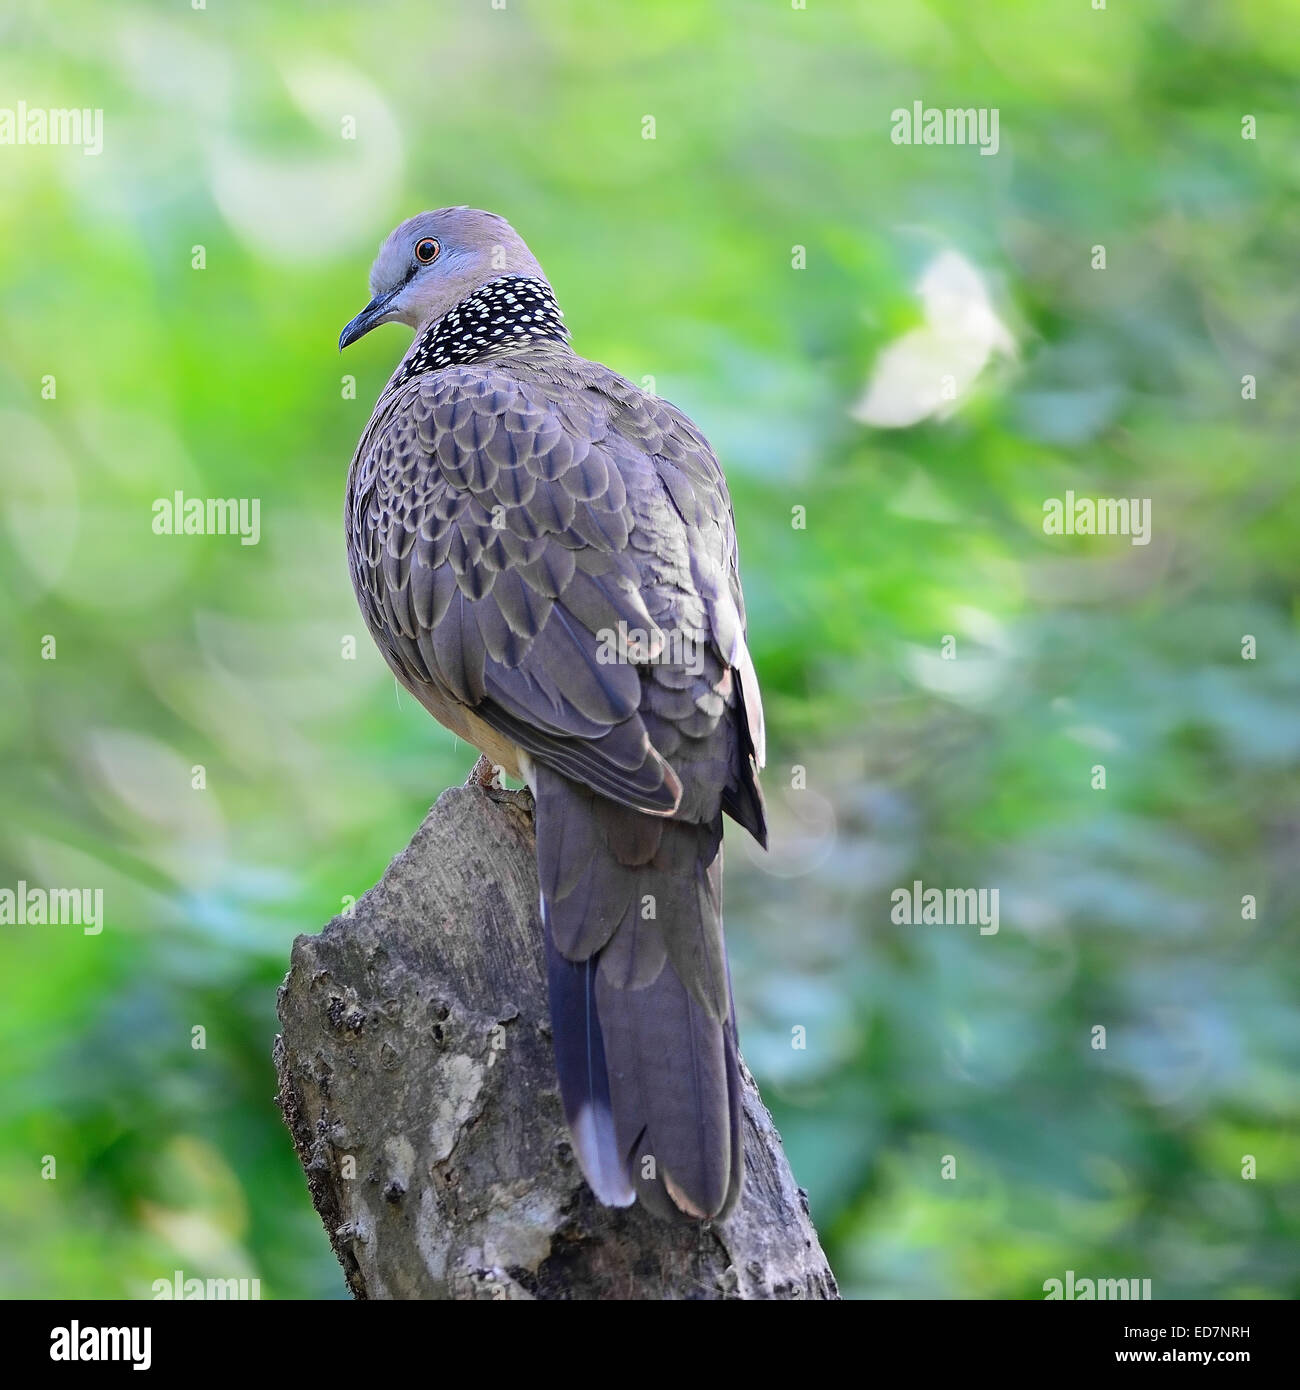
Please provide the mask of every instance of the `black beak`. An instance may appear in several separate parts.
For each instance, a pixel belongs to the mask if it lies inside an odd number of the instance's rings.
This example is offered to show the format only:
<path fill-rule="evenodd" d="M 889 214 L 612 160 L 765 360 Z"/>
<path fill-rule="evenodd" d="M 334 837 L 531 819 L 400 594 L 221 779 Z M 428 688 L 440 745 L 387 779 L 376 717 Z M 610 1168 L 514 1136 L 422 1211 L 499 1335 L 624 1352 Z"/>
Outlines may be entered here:
<path fill-rule="evenodd" d="M 339 337 L 339 350 L 341 351 L 384 321 L 388 308 L 402 287 L 398 287 L 376 297 L 354 318 L 346 326 Z"/>

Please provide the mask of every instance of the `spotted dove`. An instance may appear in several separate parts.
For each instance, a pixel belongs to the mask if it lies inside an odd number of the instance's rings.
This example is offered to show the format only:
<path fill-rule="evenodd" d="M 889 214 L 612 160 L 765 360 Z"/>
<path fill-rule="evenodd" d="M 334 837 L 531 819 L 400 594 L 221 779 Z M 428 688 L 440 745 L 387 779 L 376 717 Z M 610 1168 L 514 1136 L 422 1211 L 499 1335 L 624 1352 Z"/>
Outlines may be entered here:
<path fill-rule="evenodd" d="M 371 302 L 341 333 L 340 349 L 386 321 L 418 330 L 361 436 L 348 477 L 344 518 L 351 578 L 369 630 L 396 677 L 440 722 L 532 789 L 553 1033 L 561 1097 L 580 1167 L 600 1202 L 619 1207 L 640 1200 L 665 1217 L 723 1217 L 737 1201 L 744 1173 L 736 1028 L 721 918 L 722 812 L 766 843 L 765 811 L 757 777 L 765 752 L 760 694 L 748 651 L 730 494 L 708 441 L 678 409 L 574 352 L 551 286 L 524 242 L 500 216 L 463 207 L 423 213 L 399 225 L 383 244 L 370 274 Z"/>

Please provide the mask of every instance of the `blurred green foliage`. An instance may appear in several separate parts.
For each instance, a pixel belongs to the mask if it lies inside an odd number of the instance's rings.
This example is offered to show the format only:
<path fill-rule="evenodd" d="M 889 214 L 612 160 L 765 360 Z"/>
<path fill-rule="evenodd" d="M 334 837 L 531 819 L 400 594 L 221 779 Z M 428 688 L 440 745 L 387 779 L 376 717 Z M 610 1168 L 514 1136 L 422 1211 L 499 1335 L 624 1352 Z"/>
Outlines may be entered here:
<path fill-rule="evenodd" d="M 1151 1277 L 1157 1297 L 1300 1294 L 1295 899 L 1300 834 L 1295 451 L 1300 215 L 1300 39 L 1293 6 L 942 0 L 859 3 L 711 0 L 388 3 L 9 3 L 0 17 L 0 105 L 103 108 L 105 150 L 0 146 L 0 457 L 3 800 L 0 881 L 103 886 L 107 929 L 0 927 L 6 999 L 0 1023 L 0 1291 L 11 1296 L 141 1296 L 169 1273 L 260 1276 L 266 1296 L 341 1296 L 341 1282 L 273 1103 L 274 994 L 295 932 L 313 930 L 368 886 L 471 757 L 395 688 L 364 634 L 346 578 L 339 510 L 349 453 L 407 336 L 389 327 L 337 359 L 336 333 L 364 301 L 368 260 L 391 224 L 422 207 L 464 202 L 501 211 L 529 238 L 565 306 L 577 347 L 685 407 L 712 438 L 732 483 L 757 665 L 767 693 L 774 851 L 767 861 L 732 835 L 727 893 L 742 1037 L 848 1295 L 1036 1298 L 1052 1276 Z M 976 265 L 1020 352 L 992 362 L 954 415 L 904 430 L 871 429 L 851 416 L 878 352 L 917 323 L 916 277 L 945 248 Z M 892 925 L 889 891 L 913 882 L 1000 888 L 1001 931 Z M 175 492 L 261 498 L 262 541 L 154 536 L 151 504 Z M 1042 502 L 1065 494 L 1152 498 L 1152 542 L 1043 535 Z M 891 144 L 891 111 L 914 103 L 999 108 L 1000 152 Z"/>

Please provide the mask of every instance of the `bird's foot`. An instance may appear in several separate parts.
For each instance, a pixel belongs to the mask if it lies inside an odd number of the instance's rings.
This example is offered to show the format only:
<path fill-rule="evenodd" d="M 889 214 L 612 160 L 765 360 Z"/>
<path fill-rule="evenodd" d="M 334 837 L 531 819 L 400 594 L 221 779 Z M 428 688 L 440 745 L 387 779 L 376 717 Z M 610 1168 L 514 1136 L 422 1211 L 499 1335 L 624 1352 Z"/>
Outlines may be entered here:
<path fill-rule="evenodd" d="M 485 755 L 481 753 L 466 781 L 465 786 L 477 786 L 487 790 L 504 790 L 504 785 L 501 779 L 502 770 Z"/>

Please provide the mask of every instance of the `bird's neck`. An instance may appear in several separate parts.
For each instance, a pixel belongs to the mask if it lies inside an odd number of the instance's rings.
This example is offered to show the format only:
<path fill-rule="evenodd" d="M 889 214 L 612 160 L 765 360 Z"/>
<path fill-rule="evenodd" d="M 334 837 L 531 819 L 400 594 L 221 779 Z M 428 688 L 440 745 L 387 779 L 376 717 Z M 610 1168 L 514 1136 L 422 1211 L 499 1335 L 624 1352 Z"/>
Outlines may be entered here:
<path fill-rule="evenodd" d="M 567 343 L 569 334 L 551 287 L 538 277 L 506 274 L 482 285 L 438 319 L 422 327 L 392 384 L 397 386 L 422 372 L 504 356 L 543 342 Z"/>

